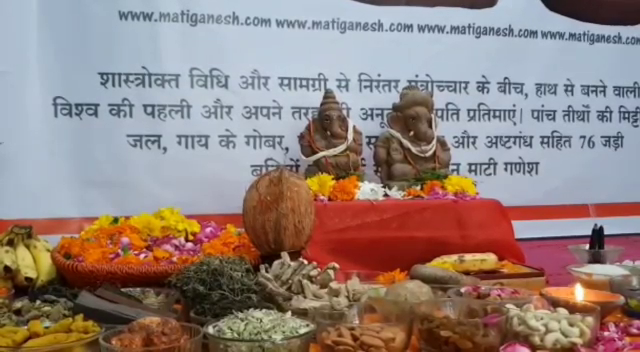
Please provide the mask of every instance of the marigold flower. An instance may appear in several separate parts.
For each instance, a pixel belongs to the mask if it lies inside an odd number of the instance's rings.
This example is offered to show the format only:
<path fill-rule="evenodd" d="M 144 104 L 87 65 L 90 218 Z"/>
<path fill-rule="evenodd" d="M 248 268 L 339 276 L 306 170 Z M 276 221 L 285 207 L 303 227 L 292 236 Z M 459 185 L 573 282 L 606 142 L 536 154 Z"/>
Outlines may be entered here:
<path fill-rule="evenodd" d="M 437 191 L 441 191 L 445 188 L 444 187 L 443 183 L 439 181 L 428 181 L 424 184 L 423 188 L 423 192 L 425 195 L 429 195 Z"/>
<path fill-rule="evenodd" d="M 405 197 L 410 199 L 417 198 L 424 198 L 426 197 L 424 192 L 420 189 L 414 188 L 410 188 L 406 190 Z"/>
<path fill-rule="evenodd" d="M 389 272 L 384 273 L 376 277 L 375 281 L 382 285 L 387 286 L 393 285 L 393 284 L 407 280 L 410 277 L 406 271 L 401 271 L 400 269 L 396 269 L 396 270 Z"/>
<path fill-rule="evenodd" d="M 313 194 L 317 198 L 323 197 L 328 198 L 336 182 L 333 176 L 323 173 L 321 173 L 307 179 L 306 182 Z"/>
<path fill-rule="evenodd" d="M 352 176 L 342 180 L 337 181 L 333 187 L 329 195 L 329 199 L 333 201 L 351 201 L 355 199 L 359 189 L 360 184 L 357 176 Z"/>
<path fill-rule="evenodd" d="M 444 187 L 447 192 L 453 195 L 463 195 L 476 196 L 478 193 L 476 188 L 475 181 L 470 178 L 462 176 L 454 175 L 449 175 L 444 181 Z"/>

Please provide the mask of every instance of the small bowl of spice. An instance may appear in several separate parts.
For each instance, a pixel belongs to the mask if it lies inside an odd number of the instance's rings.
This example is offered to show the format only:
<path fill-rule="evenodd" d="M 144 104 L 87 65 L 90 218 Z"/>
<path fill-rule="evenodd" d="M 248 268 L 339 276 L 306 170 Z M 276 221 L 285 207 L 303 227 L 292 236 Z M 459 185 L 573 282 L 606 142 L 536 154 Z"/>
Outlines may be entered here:
<path fill-rule="evenodd" d="M 258 309 L 250 309 L 245 311 L 234 313 L 221 319 L 212 322 L 205 326 L 204 331 L 208 338 L 210 351 L 239 352 L 250 351 L 273 352 L 308 352 L 316 330 L 315 324 L 293 316 L 289 313 L 282 313 L 274 310 Z"/>

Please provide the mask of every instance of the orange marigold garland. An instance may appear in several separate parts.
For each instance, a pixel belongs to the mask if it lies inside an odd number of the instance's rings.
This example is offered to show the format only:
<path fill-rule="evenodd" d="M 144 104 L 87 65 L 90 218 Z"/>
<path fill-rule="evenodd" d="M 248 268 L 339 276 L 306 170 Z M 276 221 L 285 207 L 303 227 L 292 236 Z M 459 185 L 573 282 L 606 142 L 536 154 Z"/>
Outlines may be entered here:
<path fill-rule="evenodd" d="M 241 256 L 254 263 L 259 260 L 260 254 L 252 244 L 245 232 L 230 225 L 221 228 L 212 222 L 194 225 L 191 220 L 182 220 L 186 225 L 181 225 L 179 211 L 160 211 L 165 219 L 169 214 L 179 221 L 172 220 L 165 225 L 154 225 L 155 218 L 149 215 L 136 217 L 136 221 L 132 223 L 129 219 L 106 216 L 99 219 L 79 236 L 62 238 L 56 249 L 58 253 L 68 260 L 91 264 L 140 265 L 167 264 L 190 264 L 199 260 L 204 256 Z M 179 233 L 174 235 L 166 230 L 173 228 Z M 200 233 L 192 233 L 196 228 Z"/>

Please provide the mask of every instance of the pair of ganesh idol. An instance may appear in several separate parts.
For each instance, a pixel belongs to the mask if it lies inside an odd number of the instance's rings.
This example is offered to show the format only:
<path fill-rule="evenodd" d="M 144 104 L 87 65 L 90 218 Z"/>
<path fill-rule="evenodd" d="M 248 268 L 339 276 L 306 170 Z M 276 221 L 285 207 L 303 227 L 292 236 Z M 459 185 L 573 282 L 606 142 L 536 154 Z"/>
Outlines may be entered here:
<path fill-rule="evenodd" d="M 435 116 L 433 94 L 428 92 L 422 92 L 418 87 L 408 86 L 401 91 L 398 103 L 393 103 L 391 112 L 387 118 L 388 129 L 378 137 L 374 150 L 374 163 L 383 184 L 390 188 L 405 189 L 414 179 L 433 171 L 448 173 L 451 159 L 450 148 L 443 137 L 437 135 L 438 123 Z M 341 178 L 349 175 L 362 173 L 363 134 L 344 113 L 333 91 L 327 90 L 324 95 L 316 117 L 312 119 L 298 138 L 302 155 L 309 163 L 304 176 L 308 178 L 320 173 L 326 173 Z"/>

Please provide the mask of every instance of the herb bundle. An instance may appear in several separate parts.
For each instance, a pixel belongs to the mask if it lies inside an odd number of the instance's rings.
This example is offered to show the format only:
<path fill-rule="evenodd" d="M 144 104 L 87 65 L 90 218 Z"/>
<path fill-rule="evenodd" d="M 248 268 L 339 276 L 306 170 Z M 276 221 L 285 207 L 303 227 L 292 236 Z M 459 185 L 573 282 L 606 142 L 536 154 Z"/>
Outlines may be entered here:
<path fill-rule="evenodd" d="M 200 317 L 215 319 L 224 317 L 233 313 L 247 310 L 264 308 L 269 309 L 275 308 L 268 302 L 269 298 L 257 283 L 256 273 L 245 259 L 236 257 L 209 257 L 189 266 L 169 279 L 169 286 L 179 291 L 185 301 L 193 310 L 193 314 Z"/>

